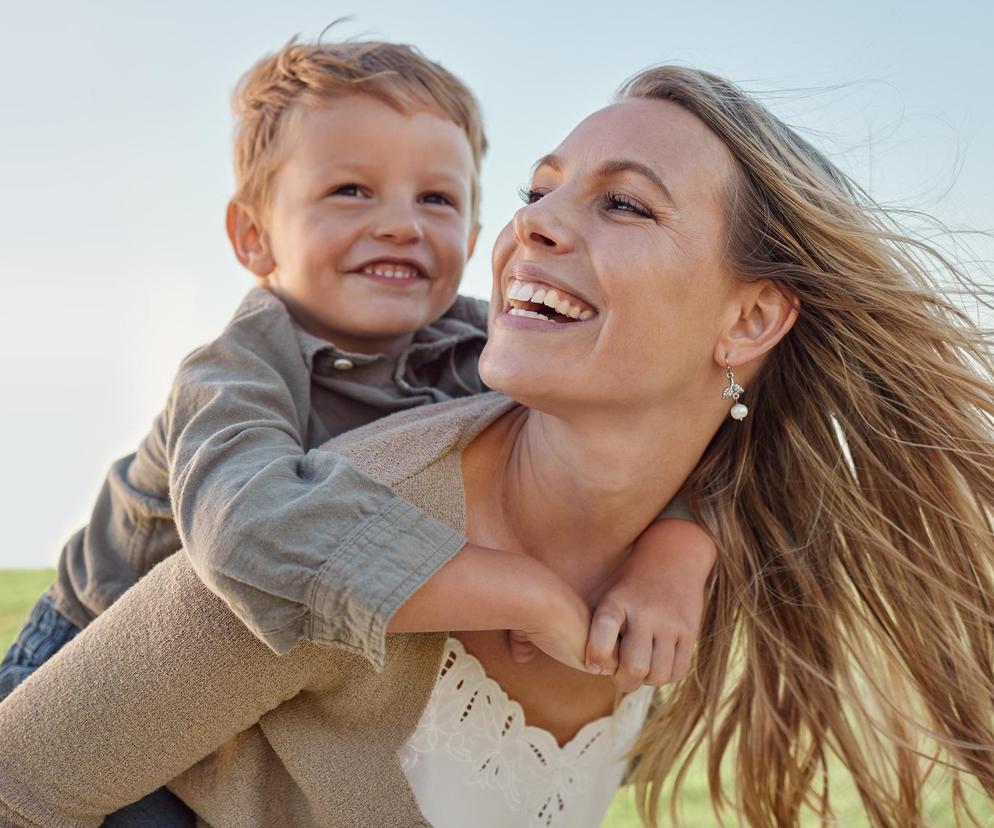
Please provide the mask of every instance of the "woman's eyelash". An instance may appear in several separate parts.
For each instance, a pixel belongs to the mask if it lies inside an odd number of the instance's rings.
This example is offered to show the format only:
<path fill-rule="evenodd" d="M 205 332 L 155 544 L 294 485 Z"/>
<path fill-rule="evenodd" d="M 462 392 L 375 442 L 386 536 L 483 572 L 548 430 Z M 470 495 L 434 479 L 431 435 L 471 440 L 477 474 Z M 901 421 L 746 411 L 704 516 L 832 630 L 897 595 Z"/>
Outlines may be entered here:
<path fill-rule="evenodd" d="M 647 218 L 655 219 L 656 215 L 653 211 L 641 202 L 634 198 L 625 194 L 616 192 L 607 192 L 605 195 L 605 201 L 608 206 L 616 208 L 621 208 L 621 212 L 631 212 Z"/>
<path fill-rule="evenodd" d="M 629 212 L 650 219 L 656 219 L 656 214 L 649 208 L 637 199 L 622 193 L 610 191 L 604 194 L 605 205 L 610 208 L 617 209 L 621 212 Z M 524 185 L 518 191 L 520 197 L 525 204 L 533 204 L 542 198 L 546 193 Z"/>
<path fill-rule="evenodd" d="M 544 194 L 528 186 L 523 186 L 518 188 L 518 195 L 525 204 L 532 204 L 539 200 Z"/>

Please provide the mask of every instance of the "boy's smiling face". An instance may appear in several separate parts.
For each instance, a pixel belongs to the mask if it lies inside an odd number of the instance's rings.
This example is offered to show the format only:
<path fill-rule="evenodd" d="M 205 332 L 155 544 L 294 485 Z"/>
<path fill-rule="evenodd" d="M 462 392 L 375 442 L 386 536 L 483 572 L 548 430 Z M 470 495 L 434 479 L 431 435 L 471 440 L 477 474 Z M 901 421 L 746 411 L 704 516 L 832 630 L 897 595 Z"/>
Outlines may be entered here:
<path fill-rule="evenodd" d="M 429 111 L 399 112 L 375 97 L 359 94 L 332 100 L 325 107 L 298 106 L 279 141 L 285 142 L 284 160 L 272 177 L 268 205 L 258 220 L 240 205 L 229 206 L 228 230 L 239 259 L 284 301 L 294 318 L 309 332 L 352 352 L 397 354 L 409 344 L 415 331 L 440 317 L 454 300 L 466 260 L 472 251 L 477 229 L 472 213 L 473 156 L 466 134 L 453 122 Z"/>

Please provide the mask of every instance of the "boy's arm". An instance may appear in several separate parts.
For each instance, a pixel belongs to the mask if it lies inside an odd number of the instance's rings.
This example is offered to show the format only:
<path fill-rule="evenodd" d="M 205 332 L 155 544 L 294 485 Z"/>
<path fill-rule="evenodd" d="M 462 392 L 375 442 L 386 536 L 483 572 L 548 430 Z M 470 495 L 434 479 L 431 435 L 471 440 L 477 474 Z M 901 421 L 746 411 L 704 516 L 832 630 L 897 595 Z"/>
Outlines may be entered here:
<path fill-rule="evenodd" d="M 597 605 L 593 615 L 587 649 L 587 665 L 597 665 L 614 674 L 616 683 L 626 693 L 646 683 L 656 686 L 683 678 L 689 669 L 703 611 L 704 589 L 716 558 L 716 547 L 710 536 L 698 525 L 682 519 L 661 519 L 651 524 L 637 540 L 630 555 L 594 597 Z"/>
<path fill-rule="evenodd" d="M 167 409 L 162 455 L 169 472 L 171 498 L 179 535 L 198 575 L 262 641 L 278 653 L 286 653 L 300 638 L 341 646 L 364 655 L 378 671 L 383 667 L 387 621 L 411 595 L 417 573 L 440 568 L 465 544 L 464 536 L 419 510 L 336 454 L 303 448 L 309 414 L 310 378 L 290 317 L 276 298 L 257 288 L 223 336 L 186 358 L 176 379 Z"/>

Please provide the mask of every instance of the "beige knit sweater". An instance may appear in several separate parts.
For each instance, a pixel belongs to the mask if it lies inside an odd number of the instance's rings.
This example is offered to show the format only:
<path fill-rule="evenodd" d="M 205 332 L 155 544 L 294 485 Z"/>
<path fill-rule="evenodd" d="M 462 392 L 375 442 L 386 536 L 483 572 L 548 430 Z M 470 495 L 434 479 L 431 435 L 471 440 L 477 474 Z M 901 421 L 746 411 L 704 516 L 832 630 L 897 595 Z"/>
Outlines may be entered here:
<path fill-rule="evenodd" d="M 165 784 L 197 812 L 200 824 L 217 828 L 270 828 L 275 825 L 365 827 L 427 826 L 396 755 L 420 720 L 441 666 L 446 633 L 388 634 L 385 668 L 378 674 L 362 655 L 303 641 L 282 657 L 259 641 L 195 575 L 184 553 L 163 561 L 0 705 L 0 826 L 100 826 L 104 816 Z M 345 434 L 327 444 L 432 516 L 463 532 L 466 520 L 460 457 L 463 450 L 482 430 L 516 404 L 500 394 L 490 393 L 403 412 Z M 420 587 L 443 563 L 427 559 L 412 577 Z"/>
<path fill-rule="evenodd" d="M 277 826 L 427 826 L 396 756 L 411 734 L 428 702 L 441 662 L 446 634 L 388 634 L 385 667 L 379 675 L 361 655 L 303 641 L 282 658 L 256 639 L 226 606 L 198 580 L 183 553 L 162 562 L 0 705 L 0 824 L 16 826 L 100 826 L 103 816 L 165 784 L 197 812 L 201 825 L 246 828 Z M 397 414 L 337 438 L 328 445 L 434 517 L 463 532 L 465 522 L 460 452 L 478 433 L 516 404 L 502 395 L 490 393 Z M 416 571 L 419 586 L 444 562 L 430 561 Z"/>

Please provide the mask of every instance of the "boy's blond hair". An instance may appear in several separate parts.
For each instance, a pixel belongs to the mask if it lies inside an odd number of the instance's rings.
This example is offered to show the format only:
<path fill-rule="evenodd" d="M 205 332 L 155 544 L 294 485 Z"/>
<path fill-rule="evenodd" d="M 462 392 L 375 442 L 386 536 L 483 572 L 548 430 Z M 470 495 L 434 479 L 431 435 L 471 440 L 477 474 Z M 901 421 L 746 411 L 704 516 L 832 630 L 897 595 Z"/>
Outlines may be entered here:
<path fill-rule="evenodd" d="M 338 97 L 359 93 L 370 95 L 403 112 L 427 109 L 449 119 L 463 129 L 471 147 L 474 164 L 472 187 L 472 215 L 475 222 L 478 213 L 480 164 L 487 147 L 479 105 L 474 95 L 457 77 L 410 46 L 376 41 L 361 41 L 303 44 L 292 38 L 277 53 L 264 57 L 242 76 L 231 99 L 236 122 L 234 145 L 236 200 L 251 207 L 265 208 L 272 177 L 284 157 L 285 148 L 281 139 L 291 112 L 299 105 L 321 106 Z"/>

